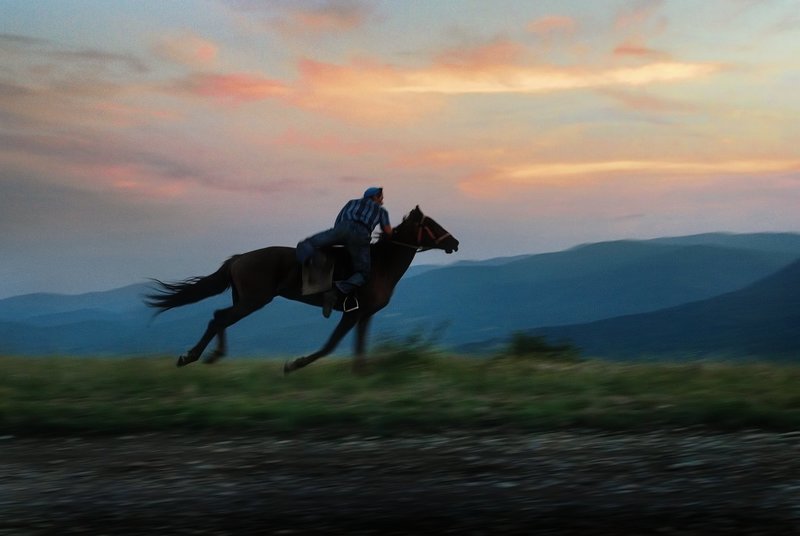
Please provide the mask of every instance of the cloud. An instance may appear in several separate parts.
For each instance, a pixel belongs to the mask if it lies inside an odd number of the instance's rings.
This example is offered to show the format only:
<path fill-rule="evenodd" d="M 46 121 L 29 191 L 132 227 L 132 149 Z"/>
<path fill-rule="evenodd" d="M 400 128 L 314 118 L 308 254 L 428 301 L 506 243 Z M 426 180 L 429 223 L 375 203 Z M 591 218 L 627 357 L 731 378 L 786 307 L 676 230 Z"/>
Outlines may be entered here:
<path fill-rule="evenodd" d="M 663 98 L 652 95 L 644 91 L 639 91 L 617 88 L 601 90 L 601 94 L 608 96 L 621 104 L 625 107 L 634 110 L 642 112 L 659 113 L 682 113 L 697 112 L 700 108 L 699 106 L 691 103 L 670 99 Z"/>
<path fill-rule="evenodd" d="M 768 160 L 749 159 L 750 160 L 701 161 L 639 160 L 615 160 L 584 162 L 555 162 L 499 166 L 483 172 L 476 173 L 462 181 L 459 185 L 460 190 L 471 197 L 496 196 L 500 185 L 508 187 L 553 186 L 571 187 L 593 183 L 602 183 L 610 177 L 621 177 L 625 176 L 637 178 L 659 176 L 681 177 L 689 181 L 703 176 L 716 177 L 731 175 L 752 175 L 777 174 L 800 171 L 800 160 Z"/>
<path fill-rule="evenodd" d="M 566 16 L 554 15 L 550 15 L 531 21 L 526 28 L 529 32 L 542 36 L 549 36 L 558 33 L 572 33 L 577 29 L 578 25 L 574 18 Z"/>
<path fill-rule="evenodd" d="M 373 15 L 373 7 L 366 2 L 358 0 L 274 0 L 266 2 L 259 0 L 228 0 L 227 3 L 234 9 L 260 18 L 265 26 L 286 36 L 303 37 L 345 33 L 353 31 L 365 25 Z"/>
<path fill-rule="evenodd" d="M 120 111 L 124 105 L 114 100 L 141 89 L 129 81 L 142 79 L 143 75 L 150 72 L 149 66 L 133 54 L 118 53 L 94 49 L 60 48 L 54 42 L 31 37 L 3 34 L 0 38 L 0 48 L 6 52 L 0 73 L 0 113 L 12 128 L 23 128 L 27 126 L 93 124 L 105 123 L 120 116 L 112 110 Z M 107 115 L 100 112 L 113 111 Z"/>
<path fill-rule="evenodd" d="M 360 2 L 342 0 L 334 2 L 330 1 L 304 8 L 299 6 L 290 11 L 289 18 L 284 24 L 284 28 L 291 33 L 311 32 L 316 33 L 337 33 L 351 31 L 363 25 L 368 18 L 370 11 L 368 7 Z"/>
<path fill-rule="evenodd" d="M 282 82 L 264 77 L 258 74 L 244 73 L 218 74 L 210 73 L 193 73 L 181 79 L 170 85 L 170 89 L 223 102 L 240 103 L 288 96 L 289 88 Z"/>
<path fill-rule="evenodd" d="M 211 66 L 216 62 L 219 52 L 218 44 L 190 32 L 178 34 L 164 37 L 154 45 L 154 53 L 163 59 L 185 66 L 199 69 Z"/>
<path fill-rule="evenodd" d="M 406 73 L 398 84 L 385 90 L 393 92 L 460 94 L 480 93 L 484 94 L 499 93 L 544 93 L 582 89 L 595 89 L 615 87 L 634 87 L 688 80 L 709 75 L 719 70 L 721 66 L 709 63 L 700 63 L 661 61 L 634 67 L 574 68 L 546 65 L 529 66 L 507 65 L 497 65 L 471 70 L 443 68 L 434 68 Z"/>
<path fill-rule="evenodd" d="M 641 31 L 646 27 L 653 24 L 663 29 L 665 23 L 665 19 L 657 17 L 664 5 L 664 0 L 636 0 L 627 4 L 616 14 L 614 24 L 615 29 L 619 31 L 633 29 L 637 32 Z"/>
<path fill-rule="evenodd" d="M 668 56 L 664 52 L 648 47 L 639 38 L 632 38 L 620 44 L 614 48 L 613 53 L 615 56 L 628 57 L 652 58 L 659 57 L 664 57 Z"/>
<path fill-rule="evenodd" d="M 19 46 L 48 45 L 52 43 L 47 40 L 19 34 L 0 33 L 0 47 L 6 48 Z"/>
<path fill-rule="evenodd" d="M 79 50 L 55 50 L 48 53 L 52 58 L 60 62 L 83 63 L 89 63 L 107 69 L 115 68 L 117 66 L 125 67 L 125 71 L 141 74 L 149 71 L 149 67 L 142 60 L 131 54 L 114 53 L 100 50 L 90 49 L 83 49 Z"/>
<path fill-rule="evenodd" d="M 0 243 L 9 246 L 25 242 L 27 247 L 59 240 L 61 236 L 70 235 L 76 238 L 88 234 L 99 239 L 108 239 L 110 234 L 126 236 L 133 227 L 139 230 L 144 228 L 157 229 L 157 219 L 163 220 L 169 213 L 162 211 L 153 204 L 142 204 L 140 198 L 133 201 L 122 192 L 107 191 L 103 192 L 91 191 L 68 184 L 56 184 L 41 179 L 30 173 L 20 173 L 5 168 L 0 175 Z"/>
<path fill-rule="evenodd" d="M 358 122 L 383 122 L 402 123 L 426 116 L 441 109 L 446 103 L 445 97 L 472 94 L 539 94 L 586 89 L 638 88 L 689 80 L 709 75 L 721 69 L 718 64 L 662 60 L 646 62 L 637 66 L 573 67 L 535 62 L 521 44 L 505 39 L 499 39 L 476 47 L 447 51 L 437 56 L 427 67 L 411 68 L 360 58 L 339 64 L 303 58 L 297 63 L 298 79 L 284 82 L 256 74 L 226 74 L 194 73 L 174 83 L 172 89 L 218 100 L 237 103 L 276 99 L 292 106 Z"/>
<path fill-rule="evenodd" d="M 140 148 L 127 141 L 105 133 L 79 134 L 74 131 L 63 135 L 57 134 L 44 135 L 38 134 L 0 133 L 0 155 L 5 155 L 5 162 L 16 162 L 22 167 L 50 176 L 56 174 L 69 179 L 85 188 L 97 191 L 121 189 L 131 193 L 138 192 L 156 197 L 173 197 L 181 193 L 186 183 L 215 184 L 222 182 L 200 165 L 193 165 L 175 157 L 160 154 L 154 149 Z"/>
<path fill-rule="evenodd" d="M 300 76 L 291 94 L 288 98 L 289 102 L 301 108 L 317 111 L 345 119 L 365 123 L 388 122 L 394 124 L 407 122 L 427 115 L 440 109 L 443 104 L 439 97 L 427 95 L 407 96 L 393 95 L 390 90 L 401 84 L 404 74 L 403 69 L 369 60 L 354 60 L 350 64 L 339 65 L 317 61 L 305 58 L 298 65 Z"/>

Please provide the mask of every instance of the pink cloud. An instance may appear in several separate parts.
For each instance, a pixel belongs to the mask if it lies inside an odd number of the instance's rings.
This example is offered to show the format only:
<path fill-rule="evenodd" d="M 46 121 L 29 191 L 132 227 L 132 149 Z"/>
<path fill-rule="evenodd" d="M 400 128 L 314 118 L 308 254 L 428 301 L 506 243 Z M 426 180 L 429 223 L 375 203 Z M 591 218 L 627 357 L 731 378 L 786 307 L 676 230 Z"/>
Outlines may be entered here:
<path fill-rule="evenodd" d="M 333 32 L 350 31 L 364 24 L 368 17 L 369 11 L 366 6 L 356 2 L 348 1 L 330 2 L 314 7 L 305 9 L 299 8 L 292 10 L 290 14 L 290 26 L 295 30 L 300 29 L 313 32 Z"/>
<path fill-rule="evenodd" d="M 658 27 L 663 28 L 665 24 L 665 19 L 656 19 L 664 4 L 664 0 L 638 0 L 630 5 L 626 6 L 616 14 L 614 26 L 618 30 L 626 30 L 633 29 L 640 32 L 643 27 L 652 25 L 655 20 Z"/>
<path fill-rule="evenodd" d="M 612 51 L 615 56 L 639 57 L 640 58 L 649 57 L 653 58 L 658 57 L 666 57 L 666 54 L 662 52 L 646 46 L 640 39 L 629 39 L 620 44 Z"/>
<path fill-rule="evenodd" d="M 693 112 L 698 110 L 698 106 L 693 104 L 679 101 L 662 98 L 643 92 L 628 91 L 616 89 L 607 89 L 602 91 L 602 94 L 609 96 L 620 103 L 627 108 L 639 111 L 663 113 L 680 113 Z"/>
<path fill-rule="evenodd" d="M 363 0 L 320 0 L 312 2 L 304 2 L 292 0 L 278 1 L 226 0 L 237 11 L 245 12 L 248 24 L 253 19 L 260 25 L 294 38 L 350 32 L 366 24 L 372 15 L 374 7 Z"/>
<path fill-rule="evenodd" d="M 216 61 L 219 51 L 218 45 L 211 41 L 198 36 L 192 33 L 183 33 L 183 34 L 168 36 L 160 40 L 154 47 L 155 53 L 162 58 L 183 65 L 195 68 L 205 67 L 211 65 Z"/>
<path fill-rule="evenodd" d="M 619 58 L 668 58 L 667 54 L 650 46 L 646 43 L 663 34 L 667 27 L 667 19 L 660 14 L 663 4 L 663 0 L 641 0 L 617 13 L 614 25 L 615 30 L 621 37 L 621 42 L 613 49 L 613 55 Z"/>
<path fill-rule="evenodd" d="M 361 123 L 386 122 L 396 124 L 411 121 L 438 111 L 447 103 L 446 95 L 514 93 L 519 94 L 549 93 L 583 89 L 608 89 L 646 86 L 683 81 L 705 76 L 718 71 L 720 65 L 674 61 L 661 58 L 655 53 L 643 56 L 644 61 L 634 66 L 567 66 L 543 63 L 532 55 L 522 44 L 508 39 L 496 39 L 477 46 L 447 51 L 435 57 L 428 66 L 411 68 L 360 58 L 339 65 L 303 57 L 297 64 L 298 76 L 295 81 L 286 82 L 255 74 L 234 73 L 230 74 L 194 73 L 175 83 L 173 89 L 223 102 L 244 103 L 276 98 L 291 106 Z M 634 53 L 632 48 L 619 53 Z"/>
<path fill-rule="evenodd" d="M 434 63 L 434 68 L 474 70 L 479 70 L 501 66 L 518 64 L 524 61 L 525 49 L 521 44 L 507 39 L 497 39 L 487 43 L 472 47 L 450 50 L 438 56 Z"/>
<path fill-rule="evenodd" d="M 527 25 L 527 31 L 541 35 L 549 35 L 555 33 L 571 33 L 575 31 L 577 27 L 577 22 L 572 18 L 567 16 L 551 15 L 534 20 Z"/>
<path fill-rule="evenodd" d="M 260 100 L 268 98 L 285 96 L 289 91 L 286 85 L 281 82 L 257 75 L 244 73 L 222 74 L 195 73 L 174 84 L 176 88 L 194 95 L 210 98 L 220 101 L 239 103 Z"/>
<path fill-rule="evenodd" d="M 442 102 L 441 97 L 430 95 L 416 95 L 402 96 L 394 94 L 389 90 L 400 85 L 405 74 L 404 70 L 388 65 L 369 60 L 356 60 L 346 65 L 331 64 L 303 58 L 298 66 L 300 76 L 292 93 L 288 98 L 291 103 L 299 107 L 325 113 L 339 117 L 365 123 L 385 122 L 396 123 L 403 123 L 426 115 L 441 108 Z"/>

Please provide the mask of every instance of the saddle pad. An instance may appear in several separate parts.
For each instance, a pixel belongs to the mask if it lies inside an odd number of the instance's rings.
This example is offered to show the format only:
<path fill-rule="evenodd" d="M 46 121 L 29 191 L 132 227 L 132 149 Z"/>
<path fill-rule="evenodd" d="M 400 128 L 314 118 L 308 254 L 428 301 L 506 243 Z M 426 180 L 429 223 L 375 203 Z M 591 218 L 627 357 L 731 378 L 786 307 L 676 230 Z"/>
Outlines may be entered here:
<path fill-rule="evenodd" d="M 317 251 L 307 262 L 303 263 L 302 276 L 302 296 L 321 293 L 331 289 L 333 285 L 333 277 L 334 263 L 333 259 Z"/>

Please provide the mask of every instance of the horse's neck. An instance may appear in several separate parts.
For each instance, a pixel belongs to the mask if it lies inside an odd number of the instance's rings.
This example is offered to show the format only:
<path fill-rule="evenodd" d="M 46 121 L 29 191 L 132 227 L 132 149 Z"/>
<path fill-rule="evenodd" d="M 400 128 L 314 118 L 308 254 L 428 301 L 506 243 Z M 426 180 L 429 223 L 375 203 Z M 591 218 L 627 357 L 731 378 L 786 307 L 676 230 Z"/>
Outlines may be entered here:
<path fill-rule="evenodd" d="M 386 262 L 384 268 L 386 275 L 393 280 L 395 284 L 399 281 L 411 265 L 416 253 L 416 249 L 406 246 L 386 241 L 388 242 L 382 244 L 383 256 Z"/>

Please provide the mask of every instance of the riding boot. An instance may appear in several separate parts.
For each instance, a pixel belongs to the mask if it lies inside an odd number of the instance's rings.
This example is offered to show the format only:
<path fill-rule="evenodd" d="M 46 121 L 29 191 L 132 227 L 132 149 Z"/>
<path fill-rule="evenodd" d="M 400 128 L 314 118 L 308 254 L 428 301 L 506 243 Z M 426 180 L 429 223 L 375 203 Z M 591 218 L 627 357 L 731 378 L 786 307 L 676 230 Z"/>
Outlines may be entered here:
<path fill-rule="evenodd" d="M 333 309 L 339 301 L 342 295 L 338 289 L 334 287 L 333 289 L 326 291 L 323 295 L 323 315 L 325 318 L 329 318 Z"/>

